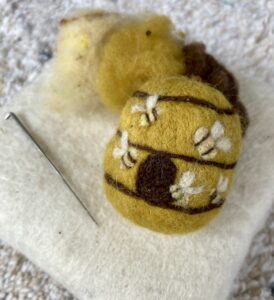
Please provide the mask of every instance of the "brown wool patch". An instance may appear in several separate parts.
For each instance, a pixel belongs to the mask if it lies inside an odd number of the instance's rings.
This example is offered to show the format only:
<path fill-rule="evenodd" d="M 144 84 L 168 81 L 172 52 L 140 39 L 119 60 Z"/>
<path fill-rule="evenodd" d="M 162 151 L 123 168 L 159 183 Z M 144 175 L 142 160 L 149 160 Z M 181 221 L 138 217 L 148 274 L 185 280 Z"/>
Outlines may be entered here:
<path fill-rule="evenodd" d="M 186 75 L 193 75 L 201 77 L 202 81 L 206 82 L 222 92 L 226 97 L 232 104 L 236 103 L 238 99 L 238 85 L 236 80 L 231 72 L 230 72 L 212 56 L 206 53 L 206 47 L 201 43 L 194 42 L 188 45 L 184 48 L 185 55 L 186 59 Z"/>
<path fill-rule="evenodd" d="M 222 92 L 224 96 L 228 99 L 240 116 L 241 120 L 242 129 L 243 135 L 244 135 L 249 123 L 248 114 L 243 104 L 239 100 L 239 91 L 238 84 L 233 74 L 229 71 L 212 56 L 206 53 L 206 47 L 201 43 L 192 43 L 184 47 L 186 70 L 186 75 L 191 76 L 198 76 L 205 82 Z"/>
<path fill-rule="evenodd" d="M 137 191 L 139 195 L 153 203 L 163 203 L 172 201 L 172 197 L 170 193 L 170 186 L 174 183 L 176 176 L 177 169 L 175 165 L 167 155 L 161 154 L 157 154 L 153 155 L 149 155 L 145 161 L 141 163 L 138 171 L 136 185 Z"/>

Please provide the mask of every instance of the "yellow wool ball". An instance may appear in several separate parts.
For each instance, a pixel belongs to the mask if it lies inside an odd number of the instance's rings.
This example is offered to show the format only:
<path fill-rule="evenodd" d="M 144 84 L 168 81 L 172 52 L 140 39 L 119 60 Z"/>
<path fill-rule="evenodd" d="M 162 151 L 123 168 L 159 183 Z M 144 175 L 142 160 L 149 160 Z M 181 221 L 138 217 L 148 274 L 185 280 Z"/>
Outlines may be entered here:
<path fill-rule="evenodd" d="M 138 16 L 122 15 L 117 13 L 101 11 L 90 11 L 72 16 L 61 21 L 56 54 L 52 63 L 52 71 L 46 82 L 46 87 L 43 87 L 43 93 L 44 101 L 48 107 L 61 113 L 85 114 L 91 112 L 98 103 L 99 95 L 106 105 L 117 110 L 121 109 L 133 90 L 152 76 L 161 74 L 172 75 L 184 73 L 182 42 L 173 36 L 173 28 L 168 18 L 159 16 Z"/>
<path fill-rule="evenodd" d="M 120 28 L 111 35 L 102 52 L 101 60 L 96 81 L 97 85 L 97 89 L 103 102 L 109 107 L 114 110 L 121 110 L 131 94 L 149 79 L 155 76 L 163 75 L 168 76 L 183 74 L 185 70 L 183 58 L 183 43 L 173 35 L 174 29 L 171 22 L 167 17 L 161 16 L 150 16 L 146 17 L 141 17 L 131 22 Z"/>
<path fill-rule="evenodd" d="M 216 216 L 224 203 L 232 184 L 235 167 L 241 151 L 241 142 L 242 136 L 240 120 L 239 116 L 221 92 L 204 83 L 189 79 L 185 77 L 157 77 L 147 81 L 144 85 L 134 92 L 133 96 L 128 100 L 122 112 L 117 131 L 106 148 L 104 164 L 104 184 L 107 196 L 111 203 L 121 214 L 135 223 L 153 230 L 168 234 L 179 233 L 187 233 L 196 230 L 205 225 Z"/>

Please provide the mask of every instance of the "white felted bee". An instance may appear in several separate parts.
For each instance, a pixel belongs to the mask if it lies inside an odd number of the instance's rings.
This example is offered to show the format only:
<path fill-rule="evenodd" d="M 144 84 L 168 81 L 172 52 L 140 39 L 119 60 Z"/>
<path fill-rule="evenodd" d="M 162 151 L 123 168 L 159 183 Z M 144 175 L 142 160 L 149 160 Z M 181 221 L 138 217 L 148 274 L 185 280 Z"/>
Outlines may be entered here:
<path fill-rule="evenodd" d="M 224 135 L 224 128 L 220 121 L 215 121 L 211 129 L 209 129 L 205 127 L 200 127 L 196 132 L 194 136 L 194 140 L 195 146 L 197 149 L 200 155 L 203 159 L 211 159 L 215 157 L 219 151 L 229 152 L 231 148 L 231 142 L 229 138 Z"/>

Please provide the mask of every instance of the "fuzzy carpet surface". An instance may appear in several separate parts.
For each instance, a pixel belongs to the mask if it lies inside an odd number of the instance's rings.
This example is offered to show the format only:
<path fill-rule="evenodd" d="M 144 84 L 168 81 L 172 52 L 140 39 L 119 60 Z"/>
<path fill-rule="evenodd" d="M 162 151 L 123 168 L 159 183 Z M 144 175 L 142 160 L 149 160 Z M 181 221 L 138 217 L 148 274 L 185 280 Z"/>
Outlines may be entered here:
<path fill-rule="evenodd" d="M 155 1 L 151 0 L 133 1 L 120 0 L 114 1 L 106 0 L 102 1 L 72 0 L 65 1 L 57 0 L 0 0 L 0 104 L 4 105 L 22 86 L 31 82 L 41 71 L 54 52 L 58 21 L 63 15 L 75 8 L 103 8 L 127 12 L 152 11 L 169 15 L 180 29 L 186 32 L 189 40 L 199 40 L 207 44 L 208 50 L 227 65 L 244 72 L 249 76 L 259 77 L 270 84 L 274 84 L 274 1 L 270 0 L 248 1 L 225 0 L 219 1 L 209 1 L 197 0 L 193 1 L 179 0 L 166 1 L 162 0 Z M 20 254 L 0 241 L 0 299 L 75 299 L 71 295 Z M 254 240 L 247 258 L 238 277 L 235 281 L 230 300 L 272 300 L 271 287 L 274 291 L 274 272 L 274 246 L 273 242 L 274 230 L 274 208 L 265 226 L 257 235 Z"/>

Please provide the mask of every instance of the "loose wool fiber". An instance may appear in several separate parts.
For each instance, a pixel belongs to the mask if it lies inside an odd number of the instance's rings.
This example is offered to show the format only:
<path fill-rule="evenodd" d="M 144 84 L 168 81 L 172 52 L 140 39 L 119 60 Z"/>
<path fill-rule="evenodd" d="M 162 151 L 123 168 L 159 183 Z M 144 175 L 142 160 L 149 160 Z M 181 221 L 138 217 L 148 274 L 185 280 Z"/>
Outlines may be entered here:
<path fill-rule="evenodd" d="M 51 78 L 46 82 L 42 97 L 48 107 L 61 113 L 76 113 L 84 115 L 92 111 L 98 103 L 94 100 L 99 93 L 102 101 L 110 108 L 117 111 L 121 110 L 126 101 L 134 90 L 145 82 L 149 78 L 160 74 L 175 75 L 184 73 L 183 49 L 183 41 L 174 35 L 174 29 L 169 18 L 162 16 L 144 15 L 132 16 L 100 11 L 80 13 L 61 21 L 56 51 Z"/>
<path fill-rule="evenodd" d="M 93 11 L 74 15 L 61 21 L 60 26 L 57 44 L 57 49 L 54 60 L 52 73 L 45 85 L 42 95 L 46 105 L 50 108 L 61 113 L 85 114 L 91 111 L 97 104 L 96 97 L 95 80 L 99 61 L 100 49 L 97 48 L 103 47 L 106 36 L 112 32 L 117 24 L 122 22 L 127 18 L 115 13 L 110 13 L 102 11 Z"/>
<path fill-rule="evenodd" d="M 148 81 L 127 102 L 122 112 L 118 127 L 120 134 L 116 134 L 109 143 L 105 154 L 104 170 L 106 175 L 105 182 L 105 187 L 108 198 L 116 209 L 126 217 L 136 223 L 156 231 L 167 233 L 185 233 L 193 231 L 207 224 L 219 211 L 221 206 L 213 206 L 206 210 L 194 214 L 196 207 L 202 210 L 210 205 L 211 195 L 218 183 L 226 180 L 227 187 L 219 194 L 225 199 L 232 184 L 235 166 L 238 160 L 241 150 L 242 131 L 239 115 L 233 112 L 232 106 L 220 92 L 206 84 L 183 77 L 158 77 Z M 211 128 L 215 122 L 223 125 L 225 138 L 230 140 L 232 147 L 226 152 L 219 149 L 214 157 L 203 159 L 194 143 L 193 138 L 198 128 Z M 141 106 L 146 99 L 137 96 L 141 94 L 157 95 L 163 99 L 158 101 L 156 108 L 159 112 L 157 119 L 152 123 L 146 126 L 140 124 L 140 113 L 131 110 L 136 105 Z M 193 182 L 189 182 L 189 186 L 202 187 L 195 192 L 190 190 L 189 202 L 184 204 L 176 202 L 170 196 L 170 187 L 179 182 L 182 174 L 188 181 L 187 177 L 193 176 Z M 129 149 L 119 160 L 114 154 L 120 143 L 122 132 L 127 132 Z M 211 106 L 203 106 L 197 103 L 176 101 L 174 97 L 189 97 L 206 101 L 202 104 L 214 105 L 217 110 L 213 110 Z M 205 150 L 210 141 L 208 137 L 204 142 Z M 221 113 L 226 110 L 232 114 Z M 171 101 L 164 101 L 168 96 Z M 166 182 L 173 176 L 169 183 Z"/>

